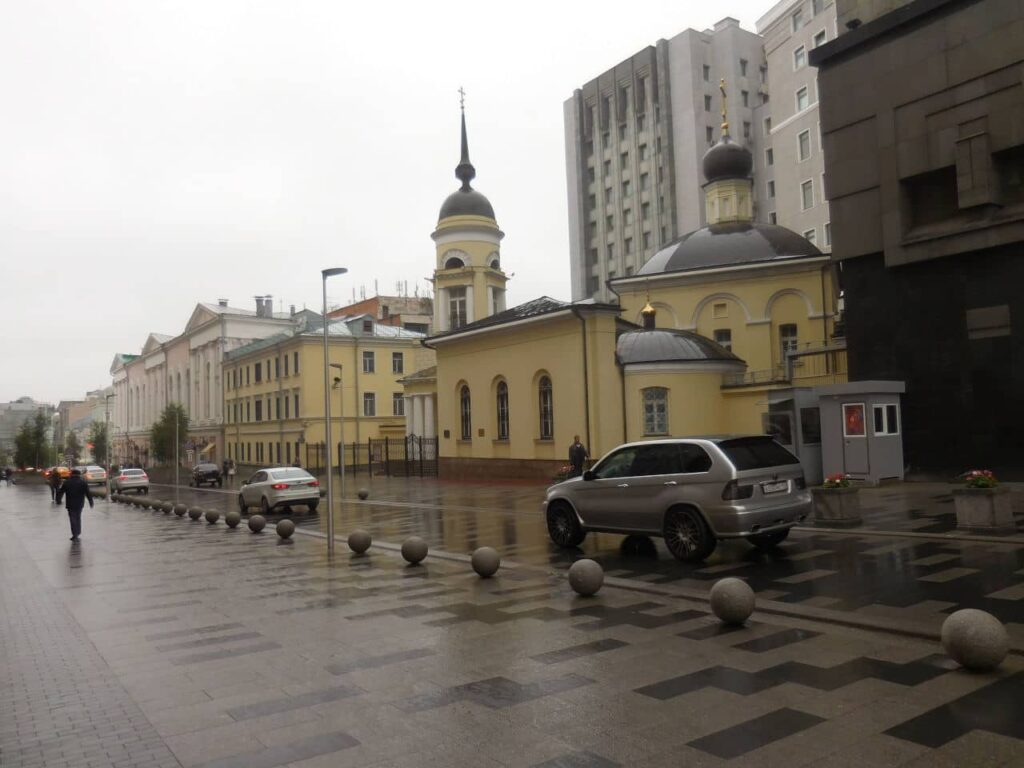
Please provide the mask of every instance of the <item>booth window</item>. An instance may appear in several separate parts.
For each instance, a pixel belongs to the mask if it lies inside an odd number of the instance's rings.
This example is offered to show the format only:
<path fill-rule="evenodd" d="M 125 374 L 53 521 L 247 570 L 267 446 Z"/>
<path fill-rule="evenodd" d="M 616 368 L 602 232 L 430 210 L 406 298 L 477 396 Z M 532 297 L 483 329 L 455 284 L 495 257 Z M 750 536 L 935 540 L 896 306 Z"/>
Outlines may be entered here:
<path fill-rule="evenodd" d="M 874 425 L 874 435 L 895 435 L 899 433 L 898 422 L 898 409 L 896 404 L 888 404 L 886 405 L 876 405 L 873 407 Z"/>

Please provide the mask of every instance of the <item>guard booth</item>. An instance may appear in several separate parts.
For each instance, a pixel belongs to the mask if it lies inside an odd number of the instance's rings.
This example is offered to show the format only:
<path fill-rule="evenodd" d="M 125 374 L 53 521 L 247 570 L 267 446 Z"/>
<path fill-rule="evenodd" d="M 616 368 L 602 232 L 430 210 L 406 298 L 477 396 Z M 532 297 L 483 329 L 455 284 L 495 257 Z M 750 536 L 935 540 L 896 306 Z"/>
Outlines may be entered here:
<path fill-rule="evenodd" d="M 807 485 L 818 485 L 823 481 L 822 438 L 817 388 L 788 388 L 771 391 L 768 395 L 768 411 L 762 414 L 763 431 L 773 437 L 800 459 Z"/>
<path fill-rule="evenodd" d="M 905 383 L 896 381 L 859 381 L 815 387 L 820 407 L 822 465 L 825 476 L 840 473 L 847 474 L 853 479 L 876 485 L 885 480 L 902 480 L 904 476 L 904 463 L 902 437 L 901 395 L 905 392 Z"/>

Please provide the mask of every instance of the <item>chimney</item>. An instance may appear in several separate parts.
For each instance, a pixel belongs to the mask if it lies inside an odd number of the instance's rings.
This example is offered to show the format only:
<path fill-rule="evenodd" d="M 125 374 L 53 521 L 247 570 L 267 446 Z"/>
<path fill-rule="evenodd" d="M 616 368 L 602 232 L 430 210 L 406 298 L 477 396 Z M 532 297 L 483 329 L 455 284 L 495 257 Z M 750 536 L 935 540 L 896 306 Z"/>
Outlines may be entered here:
<path fill-rule="evenodd" d="M 291 316 L 295 316 L 296 312 L 296 308 L 294 304 L 290 304 L 290 314 Z"/>
<path fill-rule="evenodd" d="M 272 316 L 272 300 L 262 296 L 256 296 L 256 315 L 260 318 L 264 318 Z"/>
<path fill-rule="evenodd" d="M 224 298 L 220 298 L 216 301 L 218 301 L 218 306 L 225 308 L 228 307 L 228 299 Z"/>

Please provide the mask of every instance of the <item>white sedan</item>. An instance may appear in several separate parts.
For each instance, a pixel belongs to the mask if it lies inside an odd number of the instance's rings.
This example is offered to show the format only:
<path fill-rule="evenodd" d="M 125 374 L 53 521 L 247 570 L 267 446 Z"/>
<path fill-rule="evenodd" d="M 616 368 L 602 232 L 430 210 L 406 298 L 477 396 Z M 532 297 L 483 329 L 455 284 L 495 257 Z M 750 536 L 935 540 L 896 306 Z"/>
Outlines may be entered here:
<path fill-rule="evenodd" d="M 252 506 L 259 506 L 263 515 L 279 508 L 287 509 L 294 505 L 306 506 L 311 512 L 316 510 L 320 499 L 319 481 L 303 469 L 294 467 L 276 467 L 257 470 L 248 480 L 243 482 L 238 498 L 239 509 L 243 514 Z"/>

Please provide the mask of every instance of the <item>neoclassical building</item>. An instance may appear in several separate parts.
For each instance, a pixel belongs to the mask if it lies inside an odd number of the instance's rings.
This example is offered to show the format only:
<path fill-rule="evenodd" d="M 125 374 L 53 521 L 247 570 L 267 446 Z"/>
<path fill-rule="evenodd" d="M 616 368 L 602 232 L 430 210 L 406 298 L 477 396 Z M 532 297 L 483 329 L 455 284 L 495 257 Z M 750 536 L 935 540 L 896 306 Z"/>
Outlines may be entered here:
<path fill-rule="evenodd" d="M 752 221 L 751 152 L 731 139 L 725 122 L 721 139 L 702 158 L 707 226 L 682 236 L 657 252 L 636 275 L 608 282 L 617 302 L 563 302 L 545 296 L 505 310 L 499 227 L 490 201 L 469 185 L 476 172 L 470 163 L 463 115 L 461 160 L 455 172 L 463 185 L 443 202 L 435 232 L 435 333 L 423 343 L 436 351 L 436 366 L 403 379 L 407 398 L 424 404 L 407 423 L 407 433 L 437 434 L 442 477 L 550 477 L 564 465 L 573 436 L 580 435 L 594 459 L 625 441 L 677 435 L 771 432 L 798 451 L 821 441 L 810 394 L 815 385 L 845 382 L 845 345 L 837 333 L 838 289 L 830 261 L 812 243 L 786 228 Z"/>

